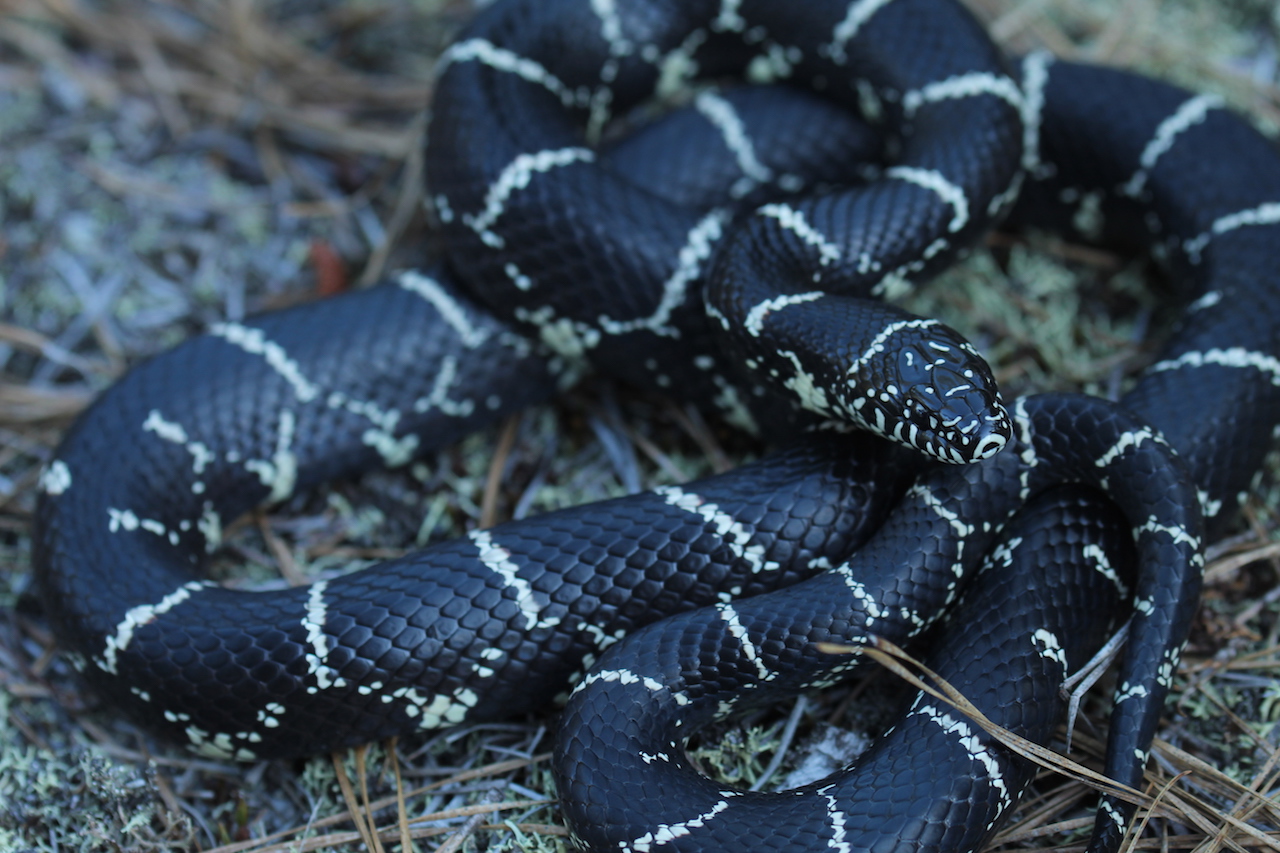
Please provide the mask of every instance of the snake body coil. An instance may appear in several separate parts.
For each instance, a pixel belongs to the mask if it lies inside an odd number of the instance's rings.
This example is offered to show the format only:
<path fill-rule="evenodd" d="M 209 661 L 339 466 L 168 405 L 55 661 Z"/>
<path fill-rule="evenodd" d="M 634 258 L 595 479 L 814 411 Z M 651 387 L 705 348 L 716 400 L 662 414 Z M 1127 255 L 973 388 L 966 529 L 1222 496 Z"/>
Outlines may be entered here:
<path fill-rule="evenodd" d="M 1020 505 L 1059 482 L 1091 482 L 1116 500 L 1137 542 L 1136 603 L 1108 747 L 1108 774 L 1136 783 L 1199 592 L 1201 509 L 1218 532 L 1259 467 L 1280 414 L 1279 161 L 1266 141 L 1211 99 L 1131 75 L 1028 57 L 1016 81 L 974 21 L 945 0 L 833 3 L 495 3 L 446 55 L 430 132 L 428 190 L 452 249 L 446 266 L 336 300 L 225 324 L 131 371 L 72 428 L 43 478 L 36 534 L 37 581 L 52 622 L 95 686 L 142 723 L 207 755 L 245 760 L 317 752 L 402 732 L 503 716 L 550 698 L 612 645 L 572 695 L 556 759 L 567 815 L 581 843 L 597 849 L 714 849 L 787 826 L 799 843 L 848 849 L 894 839 L 915 849 L 966 850 L 984 841 L 1016 800 L 1027 771 L 950 714 L 919 703 L 900 731 L 927 740 L 934 764 L 912 764 L 899 734 L 841 780 L 815 785 L 789 812 L 687 775 L 674 736 L 729 706 L 835 678 L 847 662 L 814 653 L 814 642 L 914 637 L 939 621 Z M 345 472 L 406 460 L 554 392 L 585 360 L 615 376 L 682 395 L 767 432 L 849 420 L 886 437 L 811 436 L 790 449 L 717 478 L 500 526 L 368 570 L 278 593 L 236 593 L 193 573 L 219 542 L 223 520 Z M 1180 331 L 1120 407 L 1079 396 L 1035 397 L 1004 407 L 973 348 L 938 324 L 856 301 L 908 287 L 962 250 L 1015 205 L 1014 221 L 1153 248 L 1194 298 Z M 950 622 L 938 665 L 992 717 L 1039 739 L 1050 734 L 1052 714 L 1018 710 L 1025 699 L 1050 695 L 1108 628 L 1127 554 L 1114 509 L 1083 492 L 1052 493 L 1018 518 Z M 810 87 L 822 96 L 703 90 L 686 109 L 619 142 L 608 131 L 646 101 L 725 74 Z M 694 126 L 728 155 L 685 182 L 675 146 Z M 1092 849 L 1114 849 L 1128 808 L 1105 799 Z M 601 727 L 635 701 L 648 702 L 644 726 Z M 941 764 L 955 767 L 968 793 L 935 785 Z M 904 444 L 946 463 L 922 477 Z M 1025 694 L 1007 687 L 1010 668 L 1034 675 Z M 813 139 L 778 131 L 777 114 L 813 131 Z M 950 650 L 972 646 L 983 664 L 966 664 Z M 901 797 L 860 801 L 869 786 Z M 880 134 L 846 115 L 857 107 Z M 653 786 L 684 792 L 671 804 Z"/>

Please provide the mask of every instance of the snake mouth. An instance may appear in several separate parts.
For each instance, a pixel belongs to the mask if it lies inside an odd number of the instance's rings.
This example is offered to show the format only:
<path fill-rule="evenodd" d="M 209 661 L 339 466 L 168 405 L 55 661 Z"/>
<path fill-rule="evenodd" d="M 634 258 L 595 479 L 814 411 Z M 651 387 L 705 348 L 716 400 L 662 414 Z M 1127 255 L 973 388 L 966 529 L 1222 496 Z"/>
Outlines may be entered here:
<path fill-rule="evenodd" d="M 986 400 L 989 410 L 984 416 L 970 420 L 966 429 L 957 429 L 951 437 L 952 442 L 957 446 L 966 463 L 982 461 L 991 458 L 1001 451 L 1011 440 L 1013 432 L 1012 420 L 997 394 L 994 399 Z"/>
<path fill-rule="evenodd" d="M 1003 449 L 1008 442 L 1008 437 L 998 433 L 993 433 L 980 440 L 973 450 L 973 459 L 976 461 L 990 458 Z"/>
<path fill-rule="evenodd" d="M 968 432 L 955 427 L 945 427 L 933 416 L 929 426 L 922 428 L 911 426 L 904 437 L 898 430 L 892 437 L 917 449 L 928 456 L 949 464 L 968 464 L 989 459 L 1005 448 L 1011 437 L 1009 422 L 996 415 L 982 422 L 979 430 L 977 421 L 968 421 Z"/>

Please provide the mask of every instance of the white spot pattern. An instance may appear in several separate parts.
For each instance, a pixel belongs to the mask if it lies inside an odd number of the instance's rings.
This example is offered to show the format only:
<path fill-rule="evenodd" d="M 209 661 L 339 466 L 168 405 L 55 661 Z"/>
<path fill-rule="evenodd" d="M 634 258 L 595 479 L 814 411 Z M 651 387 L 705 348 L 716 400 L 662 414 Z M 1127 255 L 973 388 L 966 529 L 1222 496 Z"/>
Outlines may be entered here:
<path fill-rule="evenodd" d="M 758 337 L 763 334 L 765 320 L 772 314 L 791 306 L 814 302 L 824 298 L 827 294 L 820 291 L 814 291 L 796 294 L 785 294 L 766 300 L 755 306 L 749 311 L 743 323 L 743 327 L 747 333 L 754 337 Z"/>
<path fill-rule="evenodd" d="M 931 191 L 938 195 L 941 200 L 953 209 L 953 217 L 947 228 L 953 233 L 958 232 L 968 224 L 970 216 L 968 199 L 963 190 L 949 180 L 940 171 L 906 166 L 894 166 L 885 171 L 885 177 L 906 181 Z"/>
<path fill-rule="evenodd" d="M 1012 795 L 1003 778 L 1003 772 L 994 752 L 982 742 L 974 728 L 965 720 L 955 717 L 931 705 L 922 705 L 915 713 L 926 715 L 947 733 L 956 736 L 960 744 L 966 751 L 973 762 L 980 765 L 988 782 L 998 792 L 1002 805 L 1006 807 L 1012 803 Z M 1003 813 L 1003 809 L 999 809 L 997 815 Z"/>
<path fill-rule="evenodd" d="M 346 682 L 326 663 L 329 652 L 328 639 L 324 631 L 327 614 L 327 607 L 324 597 L 328 581 L 321 580 L 315 582 L 309 587 L 306 611 L 302 621 L 310 651 L 306 655 L 309 673 L 315 677 L 317 690 L 343 686 Z"/>
<path fill-rule="evenodd" d="M 585 92 L 572 91 L 538 62 L 495 45 L 486 39 L 472 38 L 455 43 L 442 54 L 435 73 L 440 76 L 449 65 L 469 61 L 479 61 L 497 70 L 511 73 L 546 89 L 558 98 L 567 107 L 584 104 L 588 96 Z"/>
<path fill-rule="evenodd" d="M 136 630 L 186 601 L 196 592 L 217 585 L 209 581 L 191 581 L 182 585 L 156 603 L 139 605 L 129 609 L 117 625 L 114 634 L 106 638 L 102 658 L 95 661 L 101 669 L 113 675 L 118 675 L 117 666 L 117 655 L 126 649 L 132 640 Z"/>
<path fill-rule="evenodd" d="M 778 570 L 778 562 L 766 560 L 766 551 L 760 544 L 751 544 L 752 533 L 745 526 L 731 515 L 723 511 L 715 504 L 694 493 L 686 491 L 676 486 L 663 486 L 654 489 L 654 493 L 660 497 L 668 504 L 696 515 L 705 520 L 722 540 L 724 545 L 732 550 L 737 558 L 747 563 L 753 573 Z"/>
<path fill-rule="evenodd" d="M 1161 156 L 1172 148 L 1178 136 L 1190 128 L 1204 121 L 1209 111 L 1223 106 L 1224 102 L 1221 97 L 1210 94 L 1201 94 L 1188 99 L 1170 116 L 1161 123 L 1139 158 L 1140 167 L 1120 190 L 1123 194 L 1135 198 L 1141 196 L 1145 189 L 1149 174 Z"/>
<path fill-rule="evenodd" d="M 847 61 L 846 47 L 857 35 L 861 29 L 880 9 L 889 4 L 893 0 L 854 0 L 847 8 L 845 16 L 837 25 L 833 32 L 830 44 L 826 46 L 824 51 L 835 63 L 842 64 Z"/>
<path fill-rule="evenodd" d="M 1267 375 L 1272 385 L 1280 385 L 1280 359 L 1264 353 L 1238 348 L 1228 348 L 1186 352 L 1176 358 L 1159 362 L 1151 366 L 1147 371 L 1152 373 L 1185 368 L 1196 368 L 1208 365 L 1226 367 L 1255 369 Z"/>
<path fill-rule="evenodd" d="M 669 824 L 660 824 L 652 831 L 630 842 L 620 845 L 625 850 L 631 850 L 637 853 L 647 853 L 655 848 L 664 846 L 677 839 L 689 835 L 693 829 L 702 827 L 711 819 L 728 808 L 728 799 L 715 804 L 710 810 L 695 817 L 681 822 Z M 736 792 L 723 792 L 729 795 L 736 795 Z"/>
<path fill-rule="evenodd" d="M 807 244 L 818 250 L 820 264 L 825 266 L 840 260 L 842 254 L 838 246 L 811 225 L 807 220 L 802 211 L 783 203 L 772 203 L 763 206 L 757 210 L 757 214 L 777 220 L 783 228 L 793 232 Z"/>
<path fill-rule="evenodd" d="M 590 149 L 579 146 L 541 151 L 533 154 L 522 153 L 512 160 L 490 186 L 486 193 L 484 207 L 479 213 L 462 215 L 462 220 L 491 248 L 502 249 L 506 241 L 491 228 L 505 211 L 507 201 L 514 193 L 527 187 L 535 175 L 580 163 L 586 163 L 595 161 L 595 153 Z"/>
<path fill-rule="evenodd" d="M 737 612 L 731 604 L 725 603 L 716 606 L 715 608 L 722 621 L 726 623 L 731 635 L 737 640 L 744 657 L 756 667 L 757 674 L 761 681 L 770 681 L 777 675 L 768 669 L 760 655 L 746 628 L 742 625 Z"/>
<path fill-rule="evenodd" d="M 530 584 L 518 575 L 519 568 L 511 560 L 511 552 L 493 542 L 491 531 L 486 530 L 471 531 L 468 536 L 478 549 L 479 558 L 484 565 L 502 579 L 505 586 L 514 592 L 516 604 L 525 618 L 527 630 L 537 627 L 548 627 L 556 623 L 558 619 L 540 621 L 541 605 L 537 602 Z"/>
<path fill-rule="evenodd" d="M 62 495 L 72 486 L 72 475 L 69 467 L 62 460 L 53 460 L 40 475 L 39 488 L 43 493 L 53 496 Z"/>
<path fill-rule="evenodd" d="M 924 105 L 944 100 L 972 97 L 985 94 L 995 96 L 1021 110 L 1023 106 L 1023 96 L 1015 82 L 1007 76 L 993 74 L 989 72 L 972 72 L 956 75 L 908 92 L 903 97 L 903 108 L 908 119 Z"/>
<path fill-rule="evenodd" d="M 1205 247 L 1215 237 L 1242 227 L 1278 224 L 1280 220 L 1280 202 L 1270 202 L 1220 217 L 1212 224 L 1207 232 L 1185 242 L 1184 249 L 1192 263 L 1198 263 Z"/>

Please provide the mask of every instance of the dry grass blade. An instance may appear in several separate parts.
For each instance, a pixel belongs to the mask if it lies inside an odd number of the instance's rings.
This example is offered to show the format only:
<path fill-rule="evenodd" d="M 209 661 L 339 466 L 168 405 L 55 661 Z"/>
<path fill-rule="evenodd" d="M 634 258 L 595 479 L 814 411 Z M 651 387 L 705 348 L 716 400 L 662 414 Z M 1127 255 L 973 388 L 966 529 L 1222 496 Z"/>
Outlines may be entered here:
<path fill-rule="evenodd" d="M 1258 561 L 1275 559 L 1280 556 L 1280 541 L 1256 546 L 1220 558 L 1207 565 L 1205 572 L 1205 583 L 1212 583 L 1229 578 L 1237 573 L 1242 567 Z"/>
<path fill-rule="evenodd" d="M 504 479 L 503 474 L 509 461 L 521 420 L 520 414 L 508 417 L 502 428 L 485 483 L 481 506 L 481 511 L 479 523 L 481 528 L 491 527 L 498 522 L 498 504 Z"/>
<path fill-rule="evenodd" d="M 493 789 L 485 797 L 486 803 L 493 807 L 488 811 L 477 811 L 438 848 L 437 853 L 457 853 L 479 828 L 484 825 L 484 817 L 498 808 L 501 795 L 499 790 Z"/>
<path fill-rule="evenodd" d="M 401 853 L 410 853 L 415 850 L 411 837 L 405 792 L 397 746 L 397 739 L 393 738 L 388 745 L 388 753 L 395 779 L 396 805 L 400 846 Z"/>
<path fill-rule="evenodd" d="M 368 801 L 366 796 L 363 803 L 357 799 L 345 767 L 345 753 L 336 752 L 330 755 L 336 777 L 341 787 L 342 795 L 347 804 L 348 814 L 366 848 L 373 853 L 381 853 L 382 848 L 373 830 L 371 817 L 368 812 Z M 362 784 L 366 777 L 363 758 L 366 750 L 361 746 L 355 750 L 356 759 Z"/>
<path fill-rule="evenodd" d="M 39 388 L 0 380 L 0 422 L 16 425 L 20 424 L 65 423 L 85 408 L 93 397 L 88 391 Z"/>
<path fill-rule="evenodd" d="M 870 645 L 846 646 L 818 643 L 818 651 L 833 654 L 858 654 L 872 659 L 913 686 L 959 710 L 1004 746 L 1045 768 L 1070 776 L 1101 791 L 1113 794 L 1135 804 L 1149 806 L 1152 800 L 1143 793 L 1115 782 L 1104 775 L 1077 763 L 1056 752 L 993 723 L 961 692 L 895 644 L 881 638 L 872 638 Z"/>
<path fill-rule="evenodd" d="M 503 803 L 461 807 L 421 815 L 409 821 L 406 801 L 421 795 L 474 781 L 527 769 L 530 765 L 547 761 L 549 753 L 529 759 L 512 759 L 457 773 L 433 783 L 406 790 L 398 784 L 394 795 L 361 803 L 356 800 L 348 778 L 343 793 L 348 810 L 254 840 L 221 845 L 210 849 L 205 853 L 272 853 L 300 849 L 318 849 L 314 846 L 301 848 L 296 845 L 322 841 L 326 844 L 337 844 L 352 840 L 368 841 L 367 834 L 375 831 L 372 815 L 394 805 L 398 811 L 397 826 L 376 831 L 388 840 L 398 840 L 392 833 L 410 837 L 425 837 L 453 832 L 454 828 L 431 828 L 413 827 L 414 823 L 423 823 L 490 813 L 496 810 L 508 811 L 546 804 L 549 800 L 520 800 Z M 332 833 L 302 842 L 291 838 L 349 821 L 358 824 L 362 820 L 368 821 L 365 830 L 352 833 Z M 337 770 L 345 756 L 336 752 L 331 758 L 340 784 L 345 776 L 345 769 Z"/>
<path fill-rule="evenodd" d="M 358 831 L 333 832 L 296 841 L 251 848 L 256 853 L 297 853 L 301 851 L 330 850 L 337 847 L 359 843 L 369 849 L 367 839 Z M 528 800 L 485 806 L 461 808 L 433 815 L 431 819 L 447 819 L 489 813 L 495 810 L 514 810 L 544 803 L 544 801 Z M 514 827 L 524 832 L 553 837 L 567 837 L 567 832 L 562 827 L 540 824 L 518 823 Z M 410 839 L 435 838 L 452 834 L 456 829 L 443 827 L 423 827 L 410 829 Z M 397 828 L 381 829 L 375 837 L 380 841 L 398 841 Z M 481 824 L 474 828 L 486 831 L 510 832 L 512 827 L 505 824 Z M 224 848 L 212 848 L 208 853 L 216 853 Z"/>
<path fill-rule="evenodd" d="M 1242 850 L 1258 847 L 1266 849 L 1280 841 L 1280 829 L 1261 830 L 1231 813 L 1220 810 L 1210 802 L 1187 792 L 1175 790 L 1176 783 L 1193 774 L 1205 773 L 1240 803 L 1247 802 L 1274 812 L 1277 805 L 1204 763 L 1193 759 L 1186 768 L 1169 778 L 1152 781 L 1159 786 L 1154 796 L 1119 784 L 1096 771 L 993 723 L 959 691 L 923 664 L 891 642 L 876 638 L 866 646 L 843 646 L 821 643 L 818 650 L 827 653 L 859 654 L 872 659 L 916 688 L 944 702 L 964 714 L 1005 747 L 1044 768 L 1069 777 L 1094 789 L 1113 794 L 1139 807 L 1142 826 L 1153 817 L 1164 817 L 1180 823 L 1195 826 L 1205 838 L 1216 838 L 1231 849 Z M 1190 758 L 1186 753 L 1175 751 L 1185 760 Z"/>

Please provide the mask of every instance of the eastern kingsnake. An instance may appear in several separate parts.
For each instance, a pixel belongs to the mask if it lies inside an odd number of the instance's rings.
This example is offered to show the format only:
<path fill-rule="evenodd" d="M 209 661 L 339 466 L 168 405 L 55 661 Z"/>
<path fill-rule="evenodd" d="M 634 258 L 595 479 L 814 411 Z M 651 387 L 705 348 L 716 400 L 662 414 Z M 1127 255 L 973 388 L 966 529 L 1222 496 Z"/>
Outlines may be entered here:
<path fill-rule="evenodd" d="M 1010 515 L 1035 492 L 1062 480 L 1093 482 L 1120 503 L 1137 535 L 1140 570 L 1108 751 L 1108 774 L 1136 783 L 1199 591 L 1200 506 L 1217 532 L 1258 469 L 1280 415 L 1279 273 L 1280 163 L 1269 143 L 1214 100 L 1120 72 L 1027 57 L 1016 84 L 976 23 L 946 0 L 809 3 L 516 1 L 495 3 L 445 56 L 428 144 L 429 191 L 451 248 L 447 271 L 405 273 L 383 287 L 241 323 L 227 323 L 131 371 L 74 425 L 43 478 L 36 533 L 37 581 L 51 620 L 98 690 L 144 724 L 207 755 L 245 760 L 316 752 L 416 729 L 508 715 L 550 698 L 611 645 L 571 699 L 556 765 L 568 817 L 582 842 L 599 849 L 713 849 L 787 828 L 786 843 L 850 849 L 878 842 L 948 850 L 980 845 L 1016 799 L 1027 771 L 947 712 L 922 705 L 845 782 L 761 802 L 682 776 L 678 744 L 638 745 L 661 730 L 601 732 L 599 722 L 639 695 L 666 726 L 689 726 L 738 702 L 717 691 L 732 683 L 754 697 L 832 679 L 848 662 L 816 654 L 814 641 L 916 635 L 932 624 Z M 866 547 L 885 558 L 865 569 L 844 559 L 869 538 L 917 473 L 907 452 L 869 437 L 813 434 L 788 450 L 714 479 L 504 525 L 358 573 L 282 593 L 233 593 L 192 573 L 219 541 L 223 520 L 349 470 L 401 462 L 554 392 L 585 354 L 602 371 L 718 406 L 732 417 L 778 433 L 850 416 L 948 462 L 1005 451 L 982 463 L 927 471 Z M 1061 229 L 1102 244 L 1135 241 L 1154 250 L 1195 299 L 1172 343 L 1124 400 L 1127 409 L 1072 395 L 1025 399 L 1004 414 L 968 347 L 935 325 L 878 308 L 859 315 L 828 294 L 896 291 L 937 269 L 1015 203 L 1015 222 Z M 961 603 L 974 625 L 952 623 L 939 666 L 993 718 L 1045 738 L 1053 716 L 1020 713 L 1023 698 L 1051 695 L 1107 628 L 1118 586 L 1097 572 L 1102 555 L 1124 550 L 1115 513 L 1088 493 L 1053 493 L 1014 524 L 982 582 Z M 663 141 L 691 135 L 660 122 L 627 142 L 610 134 L 647 100 L 743 73 L 757 82 L 809 83 L 823 98 L 705 91 L 668 121 L 696 123 L 731 156 L 697 181 L 663 180 L 685 155 Z M 911 802 L 846 799 L 874 771 L 902 780 Z M 1129 808 L 1104 799 L 1092 849 L 1115 848 Z M 837 138 L 791 139 L 776 126 L 778 110 Z M 1021 693 L 986 663 L 1001 660 L 1038 676 Z M 933 761 L 921 767 L 896 746 L 915 726 Z M 882 132 L 879 143 L 829 103 L 860 110 Z M 953 764 L 968 793 L 938 792 L 932 782 Z M 760 271 L 793 275 L 791 290 L 762 290 Z M 844 374 L 851 364 L 890 384 L 868 388 Z M 693 786 L 670 803 L 654 796 L 652 784 Z M 970 645 L 983 651 L 978 666 L 944 656 Z M 842 321 L 858 343 L 839 348 L 828 330 Z M 1050 590 L 1035 601 L 1008 592 L 1021 583 Z M 676 613 L 635 640 L 616 641 L 643 624 Z M 793 143 L 775 154 L 752 143 L 770 137 Z M 917 551 L 919 528 L 938 533 L 929 552 Z M 752 596 L 814 576 L 769 598 Z"/>

